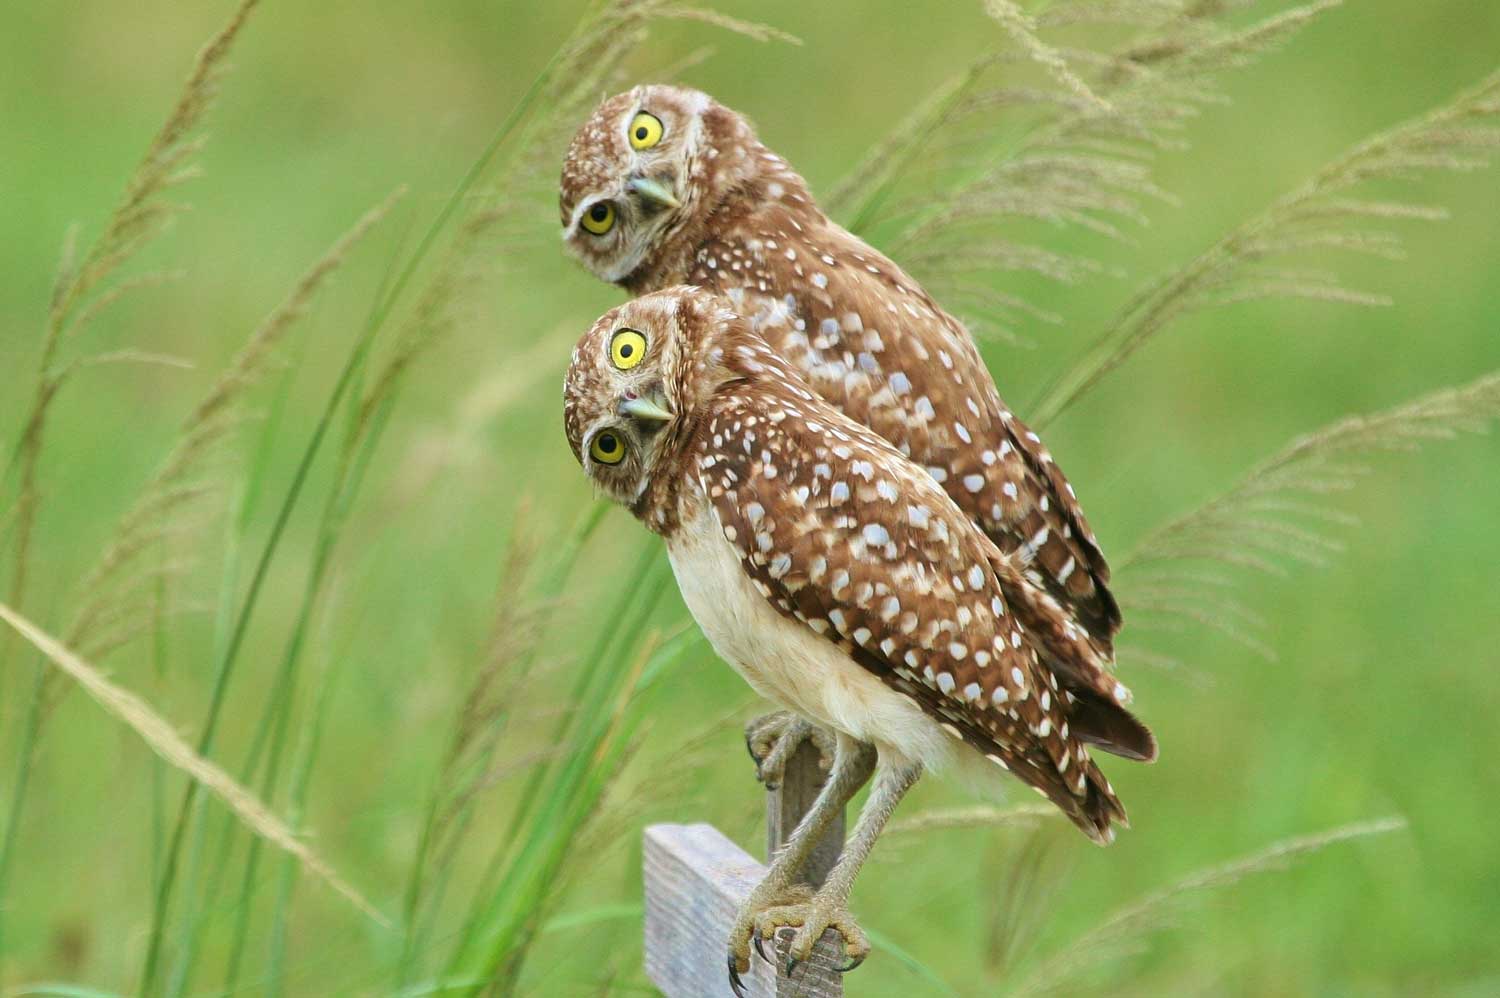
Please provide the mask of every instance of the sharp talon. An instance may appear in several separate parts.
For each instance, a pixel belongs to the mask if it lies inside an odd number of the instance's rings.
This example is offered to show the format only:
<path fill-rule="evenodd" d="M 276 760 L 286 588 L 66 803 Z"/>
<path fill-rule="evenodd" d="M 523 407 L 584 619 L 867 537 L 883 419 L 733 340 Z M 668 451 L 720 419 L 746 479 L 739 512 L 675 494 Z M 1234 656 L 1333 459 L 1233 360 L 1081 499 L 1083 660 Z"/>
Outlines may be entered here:
<path fill-rule="evenodd" d="M 746 998 L 746 994 L 744 986 L 736 966 L 736 957 L 731 953 L 728 957 L 728 975 L 730 987 L 737 998 Z"/>
<path fill-rule="evenodd" d="M 789 954 L 786 963 L 784 971 L 785 976 L 790 978 L 801 962 L 795 957 Z"/>
<path fill-rule="evenodd" d="M 747 751 L 751 758 L 756 763 L 758 768 L 760 760 L 758 756 L 755 753 L 751 739 L 747 737 L 745 740 L 745 744 Z"/>
<path fill-rule="evenodd" d="M 834 968 L 837 973 L 844 974 L 848 973 L 859 967 L 864 961 L 866 957 L 865 954 L 852 958 L 845 964 Z"/>
<path fill-rule="evenodd" d="M 772 957 L 768 956 L 763 946 L 763 941 L 759 933 L 752 934 L 752 944 L 757 954 L 766 962 L 774 967 L 774 962 Z"/>

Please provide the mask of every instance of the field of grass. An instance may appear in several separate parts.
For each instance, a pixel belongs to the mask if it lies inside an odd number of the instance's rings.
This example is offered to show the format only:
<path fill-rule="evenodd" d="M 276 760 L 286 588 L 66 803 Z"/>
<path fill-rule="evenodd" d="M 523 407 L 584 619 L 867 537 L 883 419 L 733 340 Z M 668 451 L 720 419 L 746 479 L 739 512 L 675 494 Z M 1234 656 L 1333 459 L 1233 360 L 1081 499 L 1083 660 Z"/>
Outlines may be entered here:
<path fill-rule="evenodd" d="M 639 829 L 649 821 L 709 821 L 757 851 L 763 803 L 738 731 L 761 705 L 696 635 L 656 544 L 621 510 L 600 508 L 562 439 L 559 385 L 573 339 L 620 296 L 565 259 L 556 234 L 555 179 L 565 141 L 599 97 L 643 79 L 680 78 L 746 113 L 821 195 L 846 190 L 834 213 L 937 286 L 962 284 L 999 389 L 1022 415 L 1038 414 L 1114 565 L 1127 615 L 1119 666 L 1163 748 L 1153 768 L 1105 762 L 1134 826 L 1103 851 L 1058 820 L 976 816 L 958 788 L 919 785 L 860 880 L 852 906 L 877 943 L 850 994 L 1476 995 L 1500 992 L 1500 856 L 1488 831 L 1500 794 L 1499 438 L 1469 433 L 1500 413 L 1500 367 L 1500 173 L 1481 162 L 1500 136 L 1500 82 L 1454 106 L 1500 64 L 1500 9 L 1488 0 L 1022 2 L 1071 74 L 1044 65 L 976 0 L 915 7 L 895 0 L 726 0 L 699 18 L 661 0 L 264 4 L 238 20 L 233 3 L 79 2 L 17 10 L 0 36 L 0 446 L 0 602 L 82 657 L 63 668 L 0 624 L 0 995 L 651 994 L 640 968 Z M 1052 126 L 1074 113 L 1123 126 L 1066 148 L 1148 166 L 1066 188 L 1070 161 L 1029 160 Z M 1147 119 L 1102 53 L 1125 50 L 1146 82 L 1180 73 L 1182 120 Z M 1072 405 L 1061 373 L 1140 344 Z M 260 818 L 213 773 L 183 774 L 204 757 L 270 807 Z M 920 116 L 944 94 L 976 105 L 961 121 Z M 1319 435 L 1280 464 L 1272 456 L 1347 416 L 1395 413 Z M 1079 10 L 1120 14 L 1105 24 L 1059 24 Z M 950 266 L 966 254 L 996 262 L 960 277 Z M 1357 143 L 1415 120 L 1383 145 Z"/>

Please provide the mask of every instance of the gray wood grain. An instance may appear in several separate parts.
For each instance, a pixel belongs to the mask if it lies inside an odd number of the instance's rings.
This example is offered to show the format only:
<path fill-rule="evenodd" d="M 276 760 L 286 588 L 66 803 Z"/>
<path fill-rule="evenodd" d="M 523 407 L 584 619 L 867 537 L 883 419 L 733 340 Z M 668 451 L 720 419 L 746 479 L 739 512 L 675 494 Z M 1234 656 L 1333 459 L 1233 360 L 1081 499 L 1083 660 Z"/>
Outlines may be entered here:
<path fill-rule="evenodd" d="M 645 925 L 645 966 L 648 976 L 667 998 L 721 998 L 731 996 L 726 967 L 728 934 L 738 908 L 765 872 L 762 865 L 709 824 L 648 826 L 644 836 Z M 747 995 L 755 998 L 842 998 L 842 977 L 832 968 L 843 958 L 839 936 L 830 930 L 819 942 L 811 958 L 789 978 L 755 955 L 749 974 L 743 976 Z M 778 956 L 784 957 L 792 931 L 782 930 L 775 941 Z"/>
<path fill-rule="evenodd" d="M 767 792 L 767 860 L 790 838 L 797 824 L 810 808 L 828 775 L 818 764 L 819 751 L 812 743 L 804 741 L 787 762 L 781 786 Z M 803 879 L 815 888 L 820 887 L 839 858 L 845 837 L 845 815 L 842 809 L 819 841 L 803 870 Z"/>

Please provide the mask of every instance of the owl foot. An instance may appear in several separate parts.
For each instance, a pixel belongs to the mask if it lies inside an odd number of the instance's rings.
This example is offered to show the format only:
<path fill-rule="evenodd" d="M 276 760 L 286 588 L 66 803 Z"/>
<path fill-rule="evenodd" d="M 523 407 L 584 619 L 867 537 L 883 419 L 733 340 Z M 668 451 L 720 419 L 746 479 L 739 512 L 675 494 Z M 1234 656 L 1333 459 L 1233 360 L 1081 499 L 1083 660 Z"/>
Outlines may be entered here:
<path fill-rule="evenodd" d="M 731 987 L 736 996 L 744 996 L 741 974 L 749 972 L 751 947 L 767 962 L 773 962 L 763 946 L 763 939 L 758 929 L 758 921 L 762 913 L 769 910 L 788 909 L 808 902 L 813 894 L 806 885 L 776 883 L 768 876 L 751 893 L 738 912 L 729 936 L 728 974 Z"/>
<path fill-rule="evenodd" d="M 771 791 L 781 786 L 786 765 L 799 746 L 806 740 L 818 748 L 820 769 L 826 772 L 832 768 L 835 752 L 835 739 L 828 731 L 788 711 L 779 711 L 756 718 L 748 723 L 745 730 L 747 748 L 757 767 L 757 778 Z"/>
<path fill-rule="evenodd" d="M 758 912 L 753 927 L 757 940 L 773 940 L 781 929 L 794 929 L 787 952 L 785 972 L 789 977 L 796 967 L 811 956 L 814 948 L 827 930 L 832 929 L 842 938 L 844 960 L 833 968 L 842 973 L 853 970 L 863 962 L 870 950 L 870 943 L 842 902 L 823 895 L 815 895 L 807 901 L 770 907 Z M 764 953 L 757 941 L 756 951 Z"/>

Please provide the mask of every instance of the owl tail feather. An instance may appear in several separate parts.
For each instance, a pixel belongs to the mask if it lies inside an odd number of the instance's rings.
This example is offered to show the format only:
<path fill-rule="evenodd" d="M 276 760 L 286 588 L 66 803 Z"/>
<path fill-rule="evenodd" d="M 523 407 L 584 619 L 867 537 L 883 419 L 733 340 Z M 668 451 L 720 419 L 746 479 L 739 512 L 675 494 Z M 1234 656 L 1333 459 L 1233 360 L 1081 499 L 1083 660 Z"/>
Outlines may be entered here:
<path fill-rule="evenodd" d="M 1158 751 L 1156 740 L 1152 732 L 1126 709 L 1110 698 L 1101 696 L 1091 689 L 1069 689 L 1072 700 L 1068 707 L 1068 719 L 1073 734 L 1081 740 L 1113 754 L 1137 761 L 1154 762 Z"/>
<path fill-rule="evenodd" d="M 1103 750 L 1133 760 L 1151 762 L 1157 757 L 1157 744 L 1150 730 L 1121 705 L 1129 696 L 1113 674 L 1112 652 L 1074 623 L 1072 612 L 1039 586 L 1033 585 L 1009 558 L 992 546 L 990 558 L 1007 601 L 1019 622 L 1037 642 L 1037 652 L 1043 664 L 1058 678 L 1061 688 L 1071 696 L 1068 720 L 1076 737 Z"/>
<path fill-rule="evenodd" d="M 1085 784 L 1082 792 L 1076 794 L 1059 786 L 1042 786 L 1042 790 L 1084 834 L 1099 845 L 1107 845 L 1113 842 L 1115 835 L 1113 826 L 1129 827 L 1129 822 L 1124 808 L 1107 780 L 1091 759 L 1084 762 Z"/>
<path fill-rule="evenodd" d="M 1006 752 L 1010 771 L 1023 782 L 1033 787 L 1055 805 L 1082 831 L 1097 844 L 1106 845 L 1114 840 L 1113 826 L 1128 827 L 1129 823 L 1125 809 L 1105 776 L 1093 760 L 1084 755 L 1081 764 L 1084 780 L 1081 788 L 1071 785 L 1059 768 L 1044 756 L 1030 753 L 1019 756 Z"/>
<path fill-rule="evenodd" d="M 1070 819 L 1093 840 L 1100 845 L 1110 844 L 1115 838 L 1113 824 L 1128 828 L 1129 824 L 1124 807 L 1114 793 L 1108 781 L 1093 762 L 1089 761 L 1086 765 L 1087 781 L 1085 795 L 1082 799 L 1074 798 L 1075 808 L 1064 809 Z"/>

